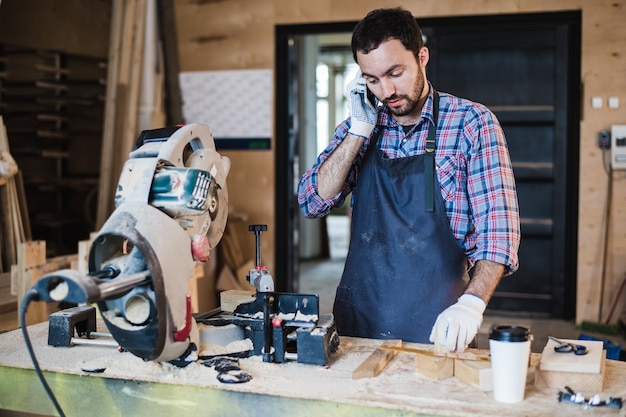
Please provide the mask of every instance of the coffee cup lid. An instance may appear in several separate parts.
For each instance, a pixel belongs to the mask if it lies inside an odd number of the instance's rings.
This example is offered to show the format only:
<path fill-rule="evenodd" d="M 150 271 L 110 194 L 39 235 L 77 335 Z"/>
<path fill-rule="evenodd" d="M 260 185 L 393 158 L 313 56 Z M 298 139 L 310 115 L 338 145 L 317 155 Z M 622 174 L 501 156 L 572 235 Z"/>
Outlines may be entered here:
<path fill-rule="evenodd" d="M 512 325 L 502 325 L 493 327 L 488 338 L 497 341 L 512 342 L 522 342 L 530 340 L 530 333 L 529 329 L 524 327 Z"/>

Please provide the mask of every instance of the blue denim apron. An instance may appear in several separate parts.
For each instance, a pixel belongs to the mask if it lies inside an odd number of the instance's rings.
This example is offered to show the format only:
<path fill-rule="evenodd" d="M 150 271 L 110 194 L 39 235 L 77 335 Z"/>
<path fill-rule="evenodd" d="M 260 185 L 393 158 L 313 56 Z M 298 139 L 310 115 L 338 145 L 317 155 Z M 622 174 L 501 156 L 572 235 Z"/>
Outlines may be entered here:
<path fill-rule="evenodd" d="M 354 195 L 350 244 L 343 274 L 336 293 L 334 313 L 339 335 L 379 339 L 398 339 L 426 344 L 437 316 L 446 308 L 455 303 L 466 287 L 468 281 L 467 258 L 452 234 L 434 167 L 438 113 L 438 94 L 435 93 L 434 122 L 429 125 L 429 137 L 425 154 L 393 159 L 388 159 L 376 145 L 383 126 L 379 126 L 365 154 Z"/>

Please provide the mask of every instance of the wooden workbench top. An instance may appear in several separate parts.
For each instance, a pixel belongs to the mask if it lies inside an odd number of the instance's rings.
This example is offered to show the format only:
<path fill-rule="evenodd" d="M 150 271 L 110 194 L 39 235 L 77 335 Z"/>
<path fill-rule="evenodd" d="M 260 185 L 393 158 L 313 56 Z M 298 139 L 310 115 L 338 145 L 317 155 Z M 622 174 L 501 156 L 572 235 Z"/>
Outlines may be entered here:
<path fill-rule="evenodd" d="M 578 405 L 558 403 L 558 389 L 538 389 L 529 381 L 524 402 L 512 405 L 495 402 L 492 392 L 483 392 L 454 378 L 437 381 L 416 373 L 414 354 L 400 353 L 377 377 L 352 380 L 352 372 L 380 345 L 382 341 L 343 337 L 339 349 L 328 366 L 324 367 L 289 362 L 282 364 L 263 363 L 259 356 L 241 360 L 239 365 L 254 378 L 244 384 L 222 384 L 216 380 L 217 372 L 196 362 L 182 369 L 169 364 L 145 362 L 129 353 L 121 353 L 112 347 L 78 346 L 67 348 L 47 346 L 47 322 L 27 328 L 41 367 L 46 373 L 48 382 L 68 416 L 83 414 L 88 406 L 90 415 L 116 416 L 158 416 L 168 410 L 177 414 L 189 411 L 189 415 L 267 415 L 271 412 L 274 416 L 315 415 L 336 416 L 344 415 L 377 416 L 388 414 L 395 416 L 557 416 L 625 416 L 626 411 L 600 407 L 590 410 Z M 0 334 L 0 408 L 39 413 L 56 414 L 35 374 L 20 330 Z M 607 396 L 626 397 L 626 363 L 608 360 L 605 390 L 600 395 L 603 401 Z M 86 365 L 107 367 L 103 373 L 89 375 L 80 369 Z"/>

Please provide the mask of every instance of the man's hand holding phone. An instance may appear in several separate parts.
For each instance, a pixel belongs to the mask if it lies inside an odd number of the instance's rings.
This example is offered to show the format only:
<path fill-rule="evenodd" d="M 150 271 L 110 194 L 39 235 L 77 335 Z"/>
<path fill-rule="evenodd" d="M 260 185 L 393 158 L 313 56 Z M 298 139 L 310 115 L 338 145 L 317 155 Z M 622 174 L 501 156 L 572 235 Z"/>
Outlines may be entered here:
<path fill-rule="evenodd" d="M 348 133 L 350 134 L 368 139 L 377 122 L 377 108 L 375 104 L 375 98 L 372 93 L 368 90 L 366 83 L 359 70 L 355 79 L 350 82 L 346 88 L 346 95 L 349 100 L 351 115 L 351 126 Z"/>

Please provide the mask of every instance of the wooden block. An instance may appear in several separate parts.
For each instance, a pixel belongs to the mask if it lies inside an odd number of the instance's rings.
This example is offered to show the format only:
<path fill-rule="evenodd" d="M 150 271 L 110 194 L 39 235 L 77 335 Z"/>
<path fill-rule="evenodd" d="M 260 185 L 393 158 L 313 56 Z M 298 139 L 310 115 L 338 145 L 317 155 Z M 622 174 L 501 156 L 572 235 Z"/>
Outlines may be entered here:
<path fill-rule="evenodd" d="M 376 349 L 360 366 L 353 371 L 352 379 L 357 379 L 373 377 L 379 375 L 388 363 L 397 355 L 398 351 L 393 351 L 380 349 Z M 381 346 L 389 346 L 402 347 L 402 340 L 386 340 Z"/>
<path fill-rule="evenodd" d="M 493 389 L 491 362 L 455 359 L 454 364 L 454 376 L 461 381 L 474 386 L 483 391 L 492 391 Z"/>
<path fill-rule="evenodd" d="M 567 353 L 555 352 L 553 348 L 559 344 L 553 340 L 549 339 L 543 350 L 539 365 L 539 369 L 543 371 L 552 371 L 600 374 L 602 361 L 605 356 L 603 341 L 577 340 L 573 340 L 563 339 L 562 341 L 586 346 L 588 349 L 588 353 L 584 355 L 576 355 L 573 353 Z"/>
<path fill-rule="evenodd" d="M 586 372 L 547 371 L 540 369 L 540 365 L 535 368 L 535 386 L 541 388 L 547 388 L 562 389 L 566 386 L 572 386 L 577 392 L 586 391 L 597 393 L 603 391 L 606 369 L 606 360 L 603 356 L 601 360 L 600 372 L 595 374 Z"/>
<path fill-rule="evenodd" d="M 34 266 L 41 265 L 46 263 L 46 246 L 45 241 L 40 240 L 36 241 L 23 243 L 20 253 L 19 264 L 26 268 Z"/>
<path fill-rule="evenodd" d="M 24 278 L 25 271 L 29 268 L 39 265 L 45 264 L 46 260 L 46 246 L 45 241 L 40 240 L 23 243 L 19 245 L 17 257 L 18 262 L 15 271 L 12 269 L 12 290 L 18 298 L 18 302 L 21 302 L 22 298 L 30 288 L 31 283 Z M 14 285 L 15 290 L 13 290 Z"/>
<path fill-rule="evenodd" d="M 247 303 L 254 301 L 256 297 L 256 291 L 232 290 L 220 292 L 220 306 L 223 311 L 229 312 L 233 312 L 239 304 Z"/>
<path fill-rule="evenodd" d="M 12 296 L 17 296 L 18 292 L 17 284 L 19 279 L 20 279 L 20 268 L 16 265 L 11 265 L 10 272 L 10 292 Z"/>
<path fill-rule="evenodd" d="M 455 359 L 453 358 L 416 353 L 416 368 L 418 372 L 428 377 L 439 380 L 448 378 L 454 376 L 454 363 Z"/>
<path fill-rule="evenodd" d="M 44 264 L 31 267 L 24 271 L 23 277 L 26 282 L 29 283 L 28 288 L 32 287 L 41 277 L 59 270 L 70 268 L 71 264 L 76 260 L 76 255 L 68 255 L 51 258 Z M 37 302 L 30 305 L 26 317 L 26 324 L 31 325 L 43 322 L 48 321 L 50 314 L 59 310 L 59 303 L 53 302 L 44 303 L 42 302 Z"/>
<path fill-rule="evenodd" d="M 78 241 L 78 248 L 77 270 L 82 273 L 87 274 L 89 271 L 88 261 L 90 249 L 93 242 L 93 239 Z"/>

